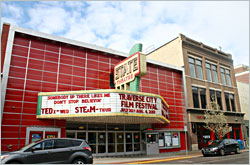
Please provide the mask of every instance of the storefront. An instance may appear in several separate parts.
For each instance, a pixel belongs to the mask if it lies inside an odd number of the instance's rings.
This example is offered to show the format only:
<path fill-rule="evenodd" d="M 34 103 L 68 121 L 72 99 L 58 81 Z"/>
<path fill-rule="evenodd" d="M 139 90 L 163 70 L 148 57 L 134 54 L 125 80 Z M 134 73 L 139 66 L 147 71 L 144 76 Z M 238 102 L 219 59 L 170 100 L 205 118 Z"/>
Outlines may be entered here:
<path fill-rule="evenodd" d="M 211 140 L 215 140 L 220 138 L 216 136 L 215 133 L 205 128 L 204 118 L 203 114 L 193 114 L 191 115 L 190 116 L 190 121 L 191 119 L 190 127 L 192 131 L 191 134 L 192 142 L 193 146 L 197 144 L 197 148 L 200 149 L 207 146 Z M 229 127 L 231 128 L 231 131 L 224 135 L 223 139 L 229 138 L 239 140 L 237 139 L 243 140 L 242 130 L 241 126 L 242 124 L 240 120 L 238 122 L 238 118 L 236 121 L 236 117 L 235 114 L 231 113 L 226 113 L 226 115 Z"/>
<path fill-rule="evenodd" d="M 1 137 L 2 151 L 9 151 L 16 150 L 31 142 L 39 139 L 55 137 L 68 137 L 86 139 L 96 156 L 135 154 L 152 154 L 162 152 L 171 152 L 182 151 L 186 149 L 184 126 L 186 126 L 185 95 L 183 76 L 183 69 L 166 64 L 153 61 L 147 59 L 147 74 L 140 78 L 138 92 L 119 91 L 115 89 L 113 81 L 115 76 L 114 69 L 117 64 L 126 58 L 128 54 L 121 52 L 75 41 L 4 24 L 2 34 L 2 43 L 4 50 L 2 56 L 3 61 L 2 68 L 2 116 Z M 121 84 L 121 89 L 128 88 Z M 47 108 L 43 102 L 48 102 Z M 126 79 L 134 78 L 129 75 Z"/>

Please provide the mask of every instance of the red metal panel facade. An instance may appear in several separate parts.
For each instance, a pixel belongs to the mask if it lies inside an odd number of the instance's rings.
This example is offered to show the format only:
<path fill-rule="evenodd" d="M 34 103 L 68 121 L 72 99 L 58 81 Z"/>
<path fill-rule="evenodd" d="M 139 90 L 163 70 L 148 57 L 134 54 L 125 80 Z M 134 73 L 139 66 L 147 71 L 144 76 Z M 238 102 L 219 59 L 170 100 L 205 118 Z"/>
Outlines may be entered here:
<path fill-rule="evenodd" d="M 62 120 L 37 120 L 36 117 L 38 92 L 72 91 L 83 90 L 111 89 L 110 84 L 110 75 L 113 71 L 114 65 L 124 59 L 124 57 L 120 57 L 109 54 L 74 46 L 71 46 L 56 42 L 52 42 L 46 39 L 42 40 L 35 37 L 26 37 L 16 33 L 12 52 L 4 109 L 2 125 L 2 151 L 7 151 L 7 144 L 13 144 L 13 151 L 25 145 L 26 131 L 26 127 L 31 126 L 56 127 L 61 129 L 61 137 L 65 137 L 66 121 Z M 150 93 L 161 95 L 169 105 L 170 119 L 171 123 L 167 125 L 154 124 L 154 129 L 165 129 L 183 131 L 185 118 L 184 89 L 182 75 L 183 74 L 179 71 L 147 63 L 147 75 L 141 78 L 140 91 Z M 181 144 L 185 144 L 184 137 L 184 133 L 180 132 Z M 175 150 L 184 150 L 185 145 Z M 167 152 L 163 150 L 160 152 Z M 170 149 L 169 151 L 174 151 Z"/>

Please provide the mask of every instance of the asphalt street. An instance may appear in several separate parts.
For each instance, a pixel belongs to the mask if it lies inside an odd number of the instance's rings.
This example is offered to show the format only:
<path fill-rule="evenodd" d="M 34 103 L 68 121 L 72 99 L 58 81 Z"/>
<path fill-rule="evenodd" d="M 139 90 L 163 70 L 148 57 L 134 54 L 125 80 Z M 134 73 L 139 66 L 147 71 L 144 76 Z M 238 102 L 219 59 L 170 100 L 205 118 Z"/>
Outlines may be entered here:
<path fill-rule="evenodd" d="M 239 154 L 233 154 L 222 156 L 211 156 L 207 157 L 199 156 L 195 156 L 184 158 L 177 158 L 175 159 L 171 158 L 158 160 L 152 161 L 134 162 L 133 163 L 134 164 L 249 164 L 249 152 L 243 152 Z M 129 164 L 133 164 L 131 163 L 129 163 Z"/>

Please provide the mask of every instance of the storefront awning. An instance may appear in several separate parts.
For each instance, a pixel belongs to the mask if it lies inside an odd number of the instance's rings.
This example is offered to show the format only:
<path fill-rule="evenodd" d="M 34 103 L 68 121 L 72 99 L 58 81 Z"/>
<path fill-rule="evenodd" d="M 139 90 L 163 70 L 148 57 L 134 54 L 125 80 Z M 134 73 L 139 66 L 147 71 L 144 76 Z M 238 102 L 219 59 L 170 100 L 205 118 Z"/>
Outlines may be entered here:
<path fill-rule="evenodd" d="M 91 90 L 87 91 L 81 91 L 59 92 L 53 92 L 39 93 L 38 97 L 37 116 L 38 119 L 62 119 L 68 121 L 88 122 L 99 123 L 129 123 L 133 124 L 154 123 L 158 123 L 165 124 L 170 123 L 169 118 L 169 114 L 168 105 L 162 97 L 158 95 L 147 93 L 126 91 L 122 90 Z"/>

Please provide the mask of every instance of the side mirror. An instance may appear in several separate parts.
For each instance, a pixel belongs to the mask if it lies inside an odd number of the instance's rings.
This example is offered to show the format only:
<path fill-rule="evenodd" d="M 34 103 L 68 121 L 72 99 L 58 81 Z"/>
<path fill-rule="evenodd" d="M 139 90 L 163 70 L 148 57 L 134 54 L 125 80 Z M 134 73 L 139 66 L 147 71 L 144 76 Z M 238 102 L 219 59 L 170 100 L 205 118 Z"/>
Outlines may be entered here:
<path fill-rule="evenodd" d="M 36 150 L 35 147 L 32 147 L 31 150 L 31 152 L 34 152 Z"/>

